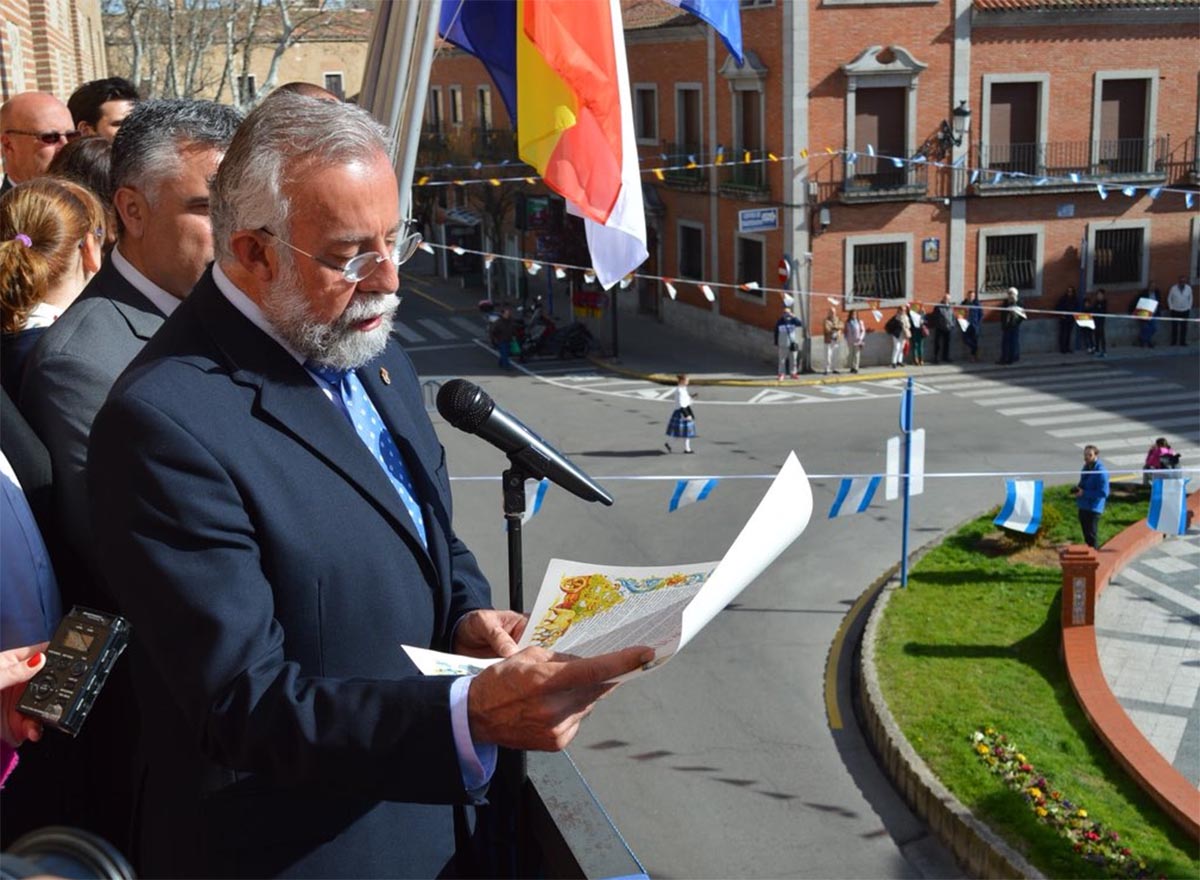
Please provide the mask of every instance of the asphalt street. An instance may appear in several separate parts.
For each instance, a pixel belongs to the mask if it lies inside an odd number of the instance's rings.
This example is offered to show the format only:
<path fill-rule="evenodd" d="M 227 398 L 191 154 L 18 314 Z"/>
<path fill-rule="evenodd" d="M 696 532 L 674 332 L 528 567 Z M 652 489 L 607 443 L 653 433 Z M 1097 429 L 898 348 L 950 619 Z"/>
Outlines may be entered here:
<path fill-rule="evenodd" d="M 832 715 L 824 691 L 831 647 L 850 608 L 900 554 L 900 504 L 878 499 L 864 515 L 827 520 L 840 475 L 883 471 L 886 439 L 896 433 L 900 381 L 891 379 L 820 388 L 777 389 L 699 387 L 695 404 L 699 433 L 694 456 L 666 453 L 663 433 L 672 406 L 661 385 L 610 376 L 587 362 L 533 362 L 524 370 L 502 373 L 481 343 L 482 321 L 474 315 L 441 311 L 416 296 L 402 306 L 403 337 L 432 396 L 438 380 L 459 375 L 476 382 L 606 487 L 617 502 L 610 508 L 585 503 L 552 487 L 540 514 L 525 526 L 526 605 L 531 605 L 549 558 L 636 565 L 704 562 L 721 558 L 766 489 L 768 479 L 793 449 L 814 481 L 815 510 L 807 531 L 677 657 L 652 675 L 618 688 L 587 720 L 570 753 L 650 875 L 656 878 L 793 877 L 945 877 L 958 871 L 886 784 L 855 728 L 843 674 Z M 920 381 L 915 424 L 928 430 L 926 493 L 913 501 L 911 547 L 918 547 L 1004 498 L 1003 476 L 937 477 L 938 473 L 1042 471 L 1048 484 L 1073 481 L 1085 441 L 1125 438 L 1102 430 L 1122 418 L 1107 397 L 1171 395 L 1168 412 L 1139 416 L 1147 446 L 1161 420 L 1179 419 L 1166 434 L 1199 443 L 1194 356 L 1130 363 L 1089 362 L 1050 373 L 1024 370 L 972 379 L 951 373 Z M 447 452 L 454 489 L 456 530 L 477 554 L 502 606 L 507 598 L 506 553 L 498 475 L 506 463 L 501 453 L 432 415 Z M 675 480 L 700 476 L 720 478 L 708 501 L 667 513 Z M 1028 424 L 1056 410 L 1067 413 L 1067 423 Z M 846 657 L 832 658 L 844 672 Z M 845 727 L 830 725 L 840 713 Z"/>

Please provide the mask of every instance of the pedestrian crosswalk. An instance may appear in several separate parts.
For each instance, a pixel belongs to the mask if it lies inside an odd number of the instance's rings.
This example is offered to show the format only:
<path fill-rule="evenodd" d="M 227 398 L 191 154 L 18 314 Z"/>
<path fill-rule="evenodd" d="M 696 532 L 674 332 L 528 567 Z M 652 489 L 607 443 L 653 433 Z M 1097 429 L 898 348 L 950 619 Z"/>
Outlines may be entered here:
<path fill-rule="evenodd" d="M 1081 448 L 1091 443 L 1101 447 L 1103 459 L 1112 468 L 1141 469 L 1147 449 L 1155 438 L 1164 435 L 1188 467 L 1200 463 L 1200 396 L 1196 388 L 1161 380 L 1125 369 L 1094 366 L 1070 369 L 1058 367 L 1010 372 L 990 378 L 967 374 L 926 378 L 923 383 L 938 391 L 1015 418 L 1031 428 L 1041 430 L 1049 437 Z"/>
<path fill-rule="evenodd" d="M 394 322 L 393 333 L 409 351 L 418 350 L 424 347 L 444 348 L 448 345 L 460 344 L 464 346 L 472 345 L 474 340 L 480 340 L 486 337 L 484 322 L 479 318 L 474 319 L 459 315 L 447 315 L 434 318 L 424 317 L 400 317 Z"/>

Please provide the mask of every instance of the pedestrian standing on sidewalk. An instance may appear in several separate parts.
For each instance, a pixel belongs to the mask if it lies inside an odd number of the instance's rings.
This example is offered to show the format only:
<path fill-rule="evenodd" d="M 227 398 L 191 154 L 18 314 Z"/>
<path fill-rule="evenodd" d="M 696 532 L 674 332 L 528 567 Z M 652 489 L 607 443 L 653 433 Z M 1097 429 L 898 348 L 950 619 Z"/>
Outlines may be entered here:
<path fill-rule="evenodd" d="M 950 296 L 947 292 L 942 299 L 941 303 L 936 306 L 933 313 L 934 335 L 934 355 L 933 360 L 935 364 L 943 362 L 951 363 L 950 352 L 951 335 L 955 322 Z"/>
<path fill-rule="evenodd" d="M 1150 300 L 1159 305 L 1147 316 L 1141 317 L 1138 336 L 1136 344 L 1141 347 L 1154 348 L 1153 340 L 1157 329 L 1158 312 L 1161 308 L 1161 302 L 1162 298 L 1160 290 L 1157 284 L 1152 279 L 1140 298 Z M 1131 304 L 1130 313 L 1137 313 L 1138 307 L 1138 301 L 1136 297 Z"/>
<path fill-rule="evenodd" d="M 674 396 L 675 408 L 670 418 L 666 432 L 667 436 L 683 439 L 684 453 L 692 455 L 691 440 L 697 436 L 694 416 L 691 406 L 692 398 L 688 389 L 689 377 L 685 374 L 678 374 Z M 673 451 L 669 440 L 664 445 L 668 453 Z"/>
<path fill-rule="evenodd" d="M 910 308 L 911 342 L 912 364 L 919 366 L 924 366 L 924 343 L 929 334 L 929 316 L 925 311 L 922 303 L 915 301 Z"/>
<path fill-rule="evenodd" d="M 511 369 L 510 355 L 514 332 L 511 309 L 505 306 L 501 309 L 500 316 L 492 327 L 492 339 L 497 349 L 499 367 L 503 369 Z"/>
<path fill-rule="evenodd" d="M 1074 287 L 1067 287 L 1056 303 L 1055 308 L 1058 313 L 1058 349 L 1061 354 L 1070 354 L 1072 334 L 1075 323 L 1075 312 L 1076 291 Z"/>
<path fill-rule="evenodd" d="M 1081 325 L 1078 332 L 1082 337 L 1084 346 L 1088 354 L 1095 354 L 1095 328 L 1093 319 L 1093 326 L 1089 327 Z M 1091 317 L 1093 313 L 1094 301 L 1094 295 L 1088 295 L 1084 301 L 1082 312 L 1084 316 Z"/>
<path fill-rule="evenodd" d="M 892 349 L 891 368 L 897 368 L 903 365 L 904 350 L 905 344 L 911 332 L 907 306 L 899 306 L 894 314 L 885 325 L 885 330 L 892 338 Z"/>
<path fill-rule="evenodd" d="M 973 290 L 969 290 L 964 300 L 967 326 L 964 330 L 964 342 L 968 349 L 970 362 L 978 362 L 978 352 L 983 316 L 983 309 L 979 302 L 977 293 Z"/>
<path fill-rule="evenodd" d="M 855 374 L 859 372 L 862 351 L 865 343 L 866 330 L 865 325 L 856 311 L 848 311 L 845 323 L 845 336 L 848 349 L 848 364 L 850 372 Z"/>
<path fill-rule="evenodd" d="M 1095 327 L 1093 335 L 1095 351 L 1096 356 L 1103 358 L 1107 354 L 1106 335 L 1106 316 L 1108 312 L 1106 293 L 1104 289 L 1097 289 L 1091 310 Z"/>
<path fill-rule="evenodd" d="M 1099 457 L 1099 449 L 1094 445 L 1087 445 L 1084 450 L 1084 466 L 1081 472 L 1079 482 L 1073 491 L 1077 501 L 1079 519 L 1082 529 L 1084 542 L 1095 550 L 1099 548 L 1097 535 L 1099 519 L 1104 510 L 1109 491 L 1109 480 L 1108 473 Z"/>
<path fill-rule="evenodd" d="M 1019 361 L 1020 353 L 1020 325 L 1024 319 L 1024 314 L 1018 305 L 1019 293 L 1017 289 L 1011 287 L 1007 289 L 1006 304 L 1002 311 L 1001 318 L 1001 328 L 1002 332 L 1000 365 L 1010 365 Z"/>
<path fill-rule="evenodd" d="M 823 332 L 826 350 L 826 358 L 824 372 L 827 376 L 831 371 L 836 374 L 840 372 L 836 367 L 841 342 L 841 338 L 844 327 L 834 308 L 830 306 L 823 324 Z"/>
<path fill-rule="evenodd" d="M 1167 304 L 1171 320 L 1170 345 L 1187 346 L 1187 333 L 1188 325 L 1184 319 L 1189 318 L 1193 304 L 1193 291 L 1187 280 L 1186 276 L 1181 275 L 1176 284 L 1169 289 L 1167 297 Z"/>
<path fill-rule="evenodd" d="M 794 379 L 799 378 L 799 340 L 797 332 L 803 325 L 802 321 L 784 304 L 782 313 L 775 325 L 775 341 L 778 352 L 778 379 L 783 380 L 788 374 Z"/>

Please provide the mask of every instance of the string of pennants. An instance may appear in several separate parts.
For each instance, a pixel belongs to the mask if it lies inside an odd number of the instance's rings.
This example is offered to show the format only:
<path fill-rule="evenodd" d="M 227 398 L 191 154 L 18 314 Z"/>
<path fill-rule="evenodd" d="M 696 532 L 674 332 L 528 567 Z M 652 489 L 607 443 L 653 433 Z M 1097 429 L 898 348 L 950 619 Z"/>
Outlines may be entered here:
<path fill-rule="evenodd" d="M 887 161 L 897 168 L 927 167 L 961 172 L 968 175 L 968 185 L 980 183 L 995 185 L 1007 180 L 1027 182 L 1036 187 L 1092 185 L 1103 201 L 1113 190 L 1131 198 L 1144 191 L 1155 201 L 1164 193 L 1182 194 L 1187 209 L 1194 207 L 1196 191 L 1157 184 L 1133 184 L 1101 175 L 1092 175 L 1073 171 L 1062 174 L 1047 175 L 967 165 L 967 154 L 952 162 L 932 160 L 920 153 L 913 157 L 896 156 L 877 152 L 871 144 L 863 152 L 827 147 L 818 156 L 843 157 L 847 165 L 853 165 L 863 158 Z M 687 154 L 683 162 L 676 161 L 681 157 L 660 153 L 656 159 L 666 164 L 641 169 L 642 175 L 651 174 L 658 180 L 664 180 L 667 173 L 724 167 L 731 165 L 749 166 L 776 163 L 808 161 L 810 152 L 804 148 L 795 156 L 767 152 L 765 157 L 755 158 L 750 150 L 743 150 L 740 155 L 727 158 L 724 146 L 718 146 L 711 159 L 703 154 Z M 423 168 L 414 185 L 423 187 L 458 186 L 488 184 L 499 187 L 502 183 L 521 182 L 534 185 L 541 179 L 537 176 L 523 175 L 507 177 L 458 178 L 435 181 L 430 172 L 472 169 L 477 172 L 487 169 L 512 167 L 515 161 L 505 160 L 498 164 L 487 165 L 477 160 L 469 165 L 428 166 Z"/>
<path fill-rule="evenodd" d="M 791 291 L 754 282 L 739 283 L 677 278 L 645 273 L 630 273 L 619 281 L 619 289 L 628 289 L 637 279 L 662 283 L 671 299 L 676 300 L 680 288 L 691 286 L 696 287 L 709 303 L 716 302 L 716 290 L 727 289 L 749 293 L 780 294 L 783 306 L 791 308 L 797 296 L 815 300 L 824 297 L 832 307 L 842 306 L 850 299 L 845 294 L 817 291 Z M 459 245 L 446 245 L 422 240 L 419 248 L 432 256 L 439 250 L 448 251 L 458 256 L 473 255 L 481 257 L 484 269 L 489 272 L 496 260 L 522 264 L 524 271 L 534 278 L 545 269 L 551 272 L 557 280 L 565 280 L 569 271 L 581 272 L 586 283 L 594 283 L 596 276 L 593 268 L 564 263 L 557 263 L 466 248 Z M 1083 326 L 1091 326 L 1088 315 L 1077 311 L 1024 307 L 1019 309 L 1022 316 L 1035 315 L 1070 317 Z M 883 319 L 882 309 L 892 309 L 907 303 L 900 300 L 887 302 L 871 297 L 859 297 L 872 305 L 871 314 L 877 322 Z M 1139 313 L 1103 313 L 1107 319 L 1145 320 L 1149 315 L 1139 300 Z M 1158 316 L 1159 321 L 1200 324 L 1200 318 L 1181 318 Z M 979 301 L 978 306 L 984 313 L 1006 311 L 1007 305 L 989 305 Z M 954 304 L 956 317 L 964 319 L 962 303 Z M 1148 309 L 1153 300 L 1144 304 Z"/>
<path fill-rule="evenodd" d="M 1032 535 L 1039 529 L 1042 515 L 1043 480 L 1039 479 L 1006 479 L 1006 497 L 993 524 L 1014 531 Z M 1187 528 L 1186 505 L 1186 488 L 1190 478 L 1156 479 L 1152 480 L 1147 527 L 1170 535 L 1183 535 Z M 885 474 L 862 475 L 810 475 L 809 479 L 839 479 L 838 489 L 828 514 L 829 520 L 866 512 L 872 504 Z M 770 479 L 774 475 L 740 475 L 728 477 L 677 478 L 664 476 L 609 477 L 605 480 L 641 480 L 674 481 L 674 486 L 668 505 L 668 513 L 709 499 L 721 481 L 728 479 Z M 527 481 L 525 488 L 526 508 L 520 519 L 525 524 L 541 511 L 550 484 L 548 480 Z M 959 477 L 1010 476 L 1003 473 L 943 473 L 921 475 L 933 477 Z M 1077 471 L 1038 472 L 1042 475 L 1076 475 Z M 888 492 L 889 499 L 896 493 Z"/>

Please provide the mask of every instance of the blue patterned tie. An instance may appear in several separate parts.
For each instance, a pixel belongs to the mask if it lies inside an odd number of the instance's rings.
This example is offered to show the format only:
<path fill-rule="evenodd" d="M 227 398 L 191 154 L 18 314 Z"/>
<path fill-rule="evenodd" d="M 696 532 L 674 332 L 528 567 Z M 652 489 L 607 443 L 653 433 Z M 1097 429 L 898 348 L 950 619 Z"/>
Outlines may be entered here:
<path fill-rule="evenodd" d="M 321 378 L 341 399 L 355 431 L 388 476 L 410 516 L 423 546 L 427 548 L 427 536 L 422 513 L 416 499 L 416 492 L 402 455 L 361 382 L 354 371 L 340 371 L 310 361 L 305 364 L 306 368 Z"/>

